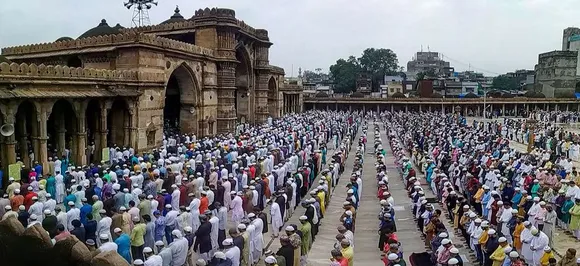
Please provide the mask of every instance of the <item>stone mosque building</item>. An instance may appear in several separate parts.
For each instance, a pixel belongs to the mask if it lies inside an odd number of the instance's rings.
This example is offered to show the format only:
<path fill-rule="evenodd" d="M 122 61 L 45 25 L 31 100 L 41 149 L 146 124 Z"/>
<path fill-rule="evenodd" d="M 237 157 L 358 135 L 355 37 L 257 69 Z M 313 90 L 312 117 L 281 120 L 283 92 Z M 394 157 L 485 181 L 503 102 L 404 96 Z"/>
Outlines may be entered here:
<path fill-rule="evenodd" d="M 76 39 L 63 36 L 54 42 L 3 48 L 0 58 L 0 125 L 14 125 L 14 133 L 8 136 L 0 136 L 0 160 L 4 170 L 19 159 L 29 167 L 32 156 L 47 168 L 48 158 L 62 155 L 66 148 L 71 152 L 71 160 L 76 166 L 101 161 L 101 149 L 113 146 L 132 147 L 139 151 L 147 151 L 159 146 L 165 131 L 188 133 L 195 133 L 198 137 L 233 131 L 237 122 L 263 123 L 270 117 L 278 117 L 288 112 L 301 112 L 303 98 L 300 87 L 284 83 L 284 70 L 269 63 L 269 50 L 272 45 L 266 29 L 257 29 L 236 18 L 234 10 L 219 8 L 197 10 L 191 18 L 184 18 L 178 8 L 169 19 L 157 25 L 132 28 L 109 25 L 105 20 Z M 94 147 L 94 153 L 87 152 Z"/>

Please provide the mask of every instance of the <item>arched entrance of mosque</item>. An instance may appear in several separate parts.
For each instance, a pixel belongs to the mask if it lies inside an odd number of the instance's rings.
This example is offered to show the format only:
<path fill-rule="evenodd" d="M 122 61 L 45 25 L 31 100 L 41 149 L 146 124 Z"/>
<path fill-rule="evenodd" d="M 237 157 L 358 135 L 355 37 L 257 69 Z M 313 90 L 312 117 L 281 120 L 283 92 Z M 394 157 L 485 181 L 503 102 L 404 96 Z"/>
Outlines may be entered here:
<path fill-rule="evenodd" d="M 74 157 L 70 153 L 74 151 L 73 145 L 77 130 L 77 118 L 74 109 L 69 101 L 60 98 L 53 106 L 47 122 L 47 130 L 48 138 L 47 145 L 49 157 L 59 157 L 66 156 L 70 159 Z"/>
<path fill-rule="evenodd" d="M 164 115 L 164 134 L 191 133 L 195 133 L 197 126 L 197 116 L 198 96 L 199 90 L 195 81 L 193 72 L 186 64 L 180 64 L 172 73 L 167 83 L 165 94 Z"/>
<path fill-rule="evenodd" d="M 17 143 L 16 146 L 17 161 L 22 161 L 27 167 L 31 167 L 31 159 L 30 155 L 34 150 L 34 154 L 38 155 L 38 142 L 34 137 L 39 136 L 39 123 L 37 117 L 37 109 L 33 102 L 25 101 L 20 103 L 17 110 L 15 124 L 15 139 Z"/>
<path fill-rule="evenodd" d="M 101 128 L 101 119 L 102 113 L 101 108 L 99 102 L 95 99 L 90 100 L 86 109 L 85 115 L 87 138 L 87 162 L 91 163 L 97 161 L 100 157 L 102 147 L 101 144 L 101 132 L 103 131 Z"/>
<path fill-rule="evenodd" d="M 276 84 L 276 81 L 274 77 L 271 77 L 268 83 L 268 108 L 269 116 L 272 117 L 277 117 L 279 116 L 278 107 L 278 92 Z"/>
<path fill-rule="evenodd" d="M 130 117 L 128 105 L 126 101 L 122 99 L 115 99 L 108 113 L 107 119 L 107 123 L 108 135 L 107 134 L 108 146 L 106 147 L 111 147 L 115 146 L 120 147 L 126 147 L 129 143 L 129 136 L 128 132 L 130 127 Z"/>
<path fill-rule="evenodd" d="M 251 105 L 252 103 L 251 97 L 253 97 L 252 93 L 253 87 L 252 79 L 251 72 L 252 74 L 251 60 L 249 55 L 242 44 L 236 49 L 236 58 L 239 62 L 236 68 L 236 78 L 235 85 L 236 87 L 234 104 L 236 112 L 236 116 L 239 122 L 243 123 L 249 121 L 252 110 L 253 110 Z"/>

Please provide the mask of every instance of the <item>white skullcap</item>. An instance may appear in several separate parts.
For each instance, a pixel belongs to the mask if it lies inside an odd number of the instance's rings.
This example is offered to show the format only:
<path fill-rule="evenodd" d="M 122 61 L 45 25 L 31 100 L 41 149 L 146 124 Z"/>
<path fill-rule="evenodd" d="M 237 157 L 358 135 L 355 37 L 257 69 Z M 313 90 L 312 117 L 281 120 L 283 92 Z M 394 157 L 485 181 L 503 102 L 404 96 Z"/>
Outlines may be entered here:
<path fill-rule="evenodd" d="M 494 234 L 497 232 L 493 229 L 489 229 L 488 232 L 488 234 L 492 235 L 490 234 Z"/>
<path fill-rule="evenodd" d="M 69 201 L 67 204 L 70 206 L 74 206 L 76 204 L 72 201 Z"/>
<path fill-rule="evenodd" d="M 139 222 L 140 221 L 140 217 L 139 216 L 135 216 L 132 218 L 133 222 Z"/>
<path fill-rule="evenodd" d="M 304 216 L 300 216 L 299 219 L 300 220 L 307 220 L 308 218 L 309 217 L 302 215 Z"/>
<path fill-rule="evenodd" d="M 253 213 L 249 213 L 248 216 L 248 218 L 254 218 L 256 215 Z"/>
<path fill-rule="evenodd" d="M 546 205 L 547 204 L 543 201 L 542 200 L 539 204 L 542 206 Z"/>
<path fill-rule="evenodd" d="M 196 262 L 196 266 L 206 266 L 207 264 L 207 262 L 203 259 L 198 259 Z"/>
<path fill-rule="evenodd" d="M 38 218 L 36 214 L 32 214 L 31 216 L 30 214 L 30 219 L 33 220 L 37 220 L 37 218 Z"/>
<path fill-rule="evenodd" d="M 119 228 L 115 228 L 113 231 L 115 232 L 113 233 L 118 233 L 123 231 Z"/>
<path fill-rule="evenodd" d="M 450 265 L 456 265 L 460 262 L 455 258 L 452 258 L 448 260 L 447 264 Z"/>
<path fill-rule="evenodd" d="M 504 237 L 500 237 L 498 240 L 500 243 L 505 242 L 508 240 Z"/>
<path fill-rule="evenodd" d="M 277 261 L 275 257 L 273 256 L 270 256 L 266 257 L 264 261 L 265 261 L 265 263 L 273 264 L 277 263 Z"/>
<path fill-rule="evenodd" d="M 442 238 L 444 238 L 448 237 L 448 234 L 444 232 L 443 232 L 438 235 L 438 236 Z"/>
<path fill-rule="evenodd" d="M 51 214 L 51 211 L 47 209 L 45 211 L 44 209 L 44 214 L 47 215 Z"/>
<path fill-rule="evenodd" d="M 162 241 L 156 241 L 155 244 L 155 246 L 164 246 L 164 242 Z"/>
<path fill-rule="evenodd" d="M 222 259 L 226 259 L 226 257 L 225 253 L 219 251 L 215 253 L 214 256 L 215 258 Z"/>
<path fill-rule="evenodd" d="M 226 239 L 222 241 L 222 245 L 227 246 L 229 246 L 233 244 L 233 239 L 229 238 L 227 239 Z"/>
<path fill-rule="evenodd" d="M 52 195 L 49 193 L 47 193 L 46 196 L 47 198 L 51 198 Z"/>
<path fill-rule="evenodd" d="M 509 253 L 509 257 L 512 258 L 517 258 L 519 257 L 519 253 L 516 251 L 512 251 Z"/>
<path fill-rule="evenodd" d="M 450 240 L 448 239 L 443 239 L 441 242 L 442 245 L 445 245 L 450 243 Z"/>
<path fill-rule="evenodd" d="M 540 198 L 538 197 L 534 197 L 533 200 L 536 201 L 540 201 Z"/>
<path fill-rule="evenodd" d="M 132 263 L 135 265 L 144 265 L 144 263 L 141 259 L 137 259 Z"/>
<path fill-rule="evenodd" d="M 246 225 L 244 224 L 240 224 L 236 227 L 239 229 L 244 230 L 246 229 Z"/>
<path fill-rule="evenodd" d="M 514 249 L 510 246 L 506 246 L 504 249 L 504 253 L 507 254 L 508 254 Z"/>
<path fill-rule="evenodd" d="M 126 209 L 126 207 L 122 206 L 118 209 L 121 211 L 125 211 Z"/>
<path fill-rule="evenodd" d="M 399 258 L 397 254 L 395 253 L 391 253 L 388 255 L 388 259 L 391 260 L 395 260 Z"/>
<path fill-rule="evenodd" d="M 450 251 L 450 253 L 454 254 L 458 254 L 459 252 L 459 250 L 458 249 L 454 247 L 455 248 L 451 248 Z"/>
<path fill-rule="evenodd" d="M 544 249 L 544 251 L 551 251 L 551 248 L 548 246 L 547 245 Z"/>
<path fill-rule="evenodd" d="M 143 250 L 144 253 L 149 253 L 153 252 L 153 251 L 151 247 L 145 247 Z"/>
<path fill-rule="evenodd" d="M 184 227 L 183 231 L 184 230 L 186 232 L 192 232 L 192 228 L 193 227 L 188 226 Z"/>
<path fill-rule="evenodd" d="M 498 204 L 499 205 L 503 205 L 504 204 L 503 201 L 498 201 L 497 205 Z"/>
<path fill-rule="evenodd" d="M 531 234 L 534 235 L 539 233 L 539 230 L 536 228 L 532 228 L 531 230 Z"/>
<path fill-rule="evenodd" d="M 472 212 L 472 213 L 469 214 L 470 219 L 471 218 L 475 218 L 477 215 L 476 214 Z"/>
<path fill-rule="evenodd" d="M 101 239 L 109 239 L 109 235 L 107 234 L 100 234 L 99 237 Z"/>
<path fill-rule="evenodd" d="M 523 225 L 524 223 L 524 226 L 527 226 L 531 224 L 529 221 L 524 221 Z"/>
<path fill-rule="evenodd" d="M 287 226 L 285 229 L 285 231 L 289 231 L 292 232 L 296 230 L 291 226 Z"/>
<path fill-rule="evenodd" d="M 349 210 L 348 210 L 344 213 L 347 214 L 345 215 L 352 216 L 352 212 Z"/>
<path fill-rule="evenodd" d="M 167 204 L 166 203 L 165 208 L 172 208 L 171 204 Z"/>
<path fill-rule="evenodd" d="M 482 220 L 479 218 L 477 218 L 477 220 L 476 218 L 474 222 L 477 223 L 482 223 Z"/>
<path fill-rule="evenodd" d="M 32 199 L 33 200 L 38 200 L 38 197 L 37 196 L 33 196 Z"/>

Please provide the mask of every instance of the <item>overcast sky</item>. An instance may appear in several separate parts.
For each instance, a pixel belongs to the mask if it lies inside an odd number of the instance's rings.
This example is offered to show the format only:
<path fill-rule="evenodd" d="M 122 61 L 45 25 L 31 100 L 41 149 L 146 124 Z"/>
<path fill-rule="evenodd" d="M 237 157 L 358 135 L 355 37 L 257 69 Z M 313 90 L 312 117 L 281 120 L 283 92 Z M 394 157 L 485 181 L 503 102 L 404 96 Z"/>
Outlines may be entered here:
<path fill-rule="evenodd" d="M 237 17 L 255 28 L 266 28 L 269 32 L 270 39 L 274 44 L 270 50 L 270 63 L 285 68 L 287 76 L 297 75 L 298 68 L 309 69 L 321 68 L 325 71 L 339 58 L 345 58 L 351 55 L 359 56 L 366 47 L 391 48 L 398 56 L 400 65 L 404 66 L 421 47 L 442 53 L 457 70 L 467 70 L 469 63 L 473 70 L 479 70 L 487 75 L 492 75 L 520 69 L 533 69 L 539 53 L 560 49 L 563 29 L 570 26 L 580 26 L 580 0 L 159 0 L 159 5 L 150 11 L 151 23 L 158 23 L 170 17 L 178 4 L 182 15 L 189 19 L 196 9 L 208 7 L 221 7 L 235 9 Z M 132 12 L 123 7 L 122 0 L 96 0 L 92 1 L 68 0 L 2 0 L 0 7 L 0 47 L 34 43 L 51 42 L 62 36 L 78 37 L 86 30 L 96 26 L 103 17 L 113 26 L 118 23 L 126 27 L 130 26 Z"/>

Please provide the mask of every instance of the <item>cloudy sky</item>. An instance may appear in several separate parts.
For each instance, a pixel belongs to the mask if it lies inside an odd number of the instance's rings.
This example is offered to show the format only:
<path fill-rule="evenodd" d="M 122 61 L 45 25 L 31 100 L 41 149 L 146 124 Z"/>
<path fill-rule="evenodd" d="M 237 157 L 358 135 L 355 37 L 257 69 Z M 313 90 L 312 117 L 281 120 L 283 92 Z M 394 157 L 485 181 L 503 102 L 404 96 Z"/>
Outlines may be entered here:
<path fill-rule="evenodd" d="M 196 9 L 208 7 L 222 7 L 235 9 L 237 17 L 256 28 L 269 29 L 270 38 L 274 45 L 271 49 L 270 63 L 285 68 L 287 75 L 297 75 L 298 68 L 309 69 L 321 68 L 326 71 L 337 59 L 359 54 L 367 47 L 390 48 L 398 55 L 399 63 L 404 66 L 421 47 L 442 53 L 456 70 L 467 70 L 471 63 L 471 69 L 490 75 L 526 68 L 533 69 L 539 53 L 560 49 L 563 29 L 570 26 L 580 26 L 580 7 L 578 0 L 159 0 L 159 6 L 151 10 L 150 14 L 152 23 L 158 23 L 172 16 L 175 5 L 179 5 L 183 17 L 190 18 Z M 0 9 L 0 47 L 53 41 L 62 36 L 76 37 L 99 23 L 100 19 L 105 18 L 111 26 L 120 23 L 125 27 L 130 26 L 131 12 L 122 6 L 123 0 L 96 0 L 92 1 L 66 0 L 3 0 Z"/>

